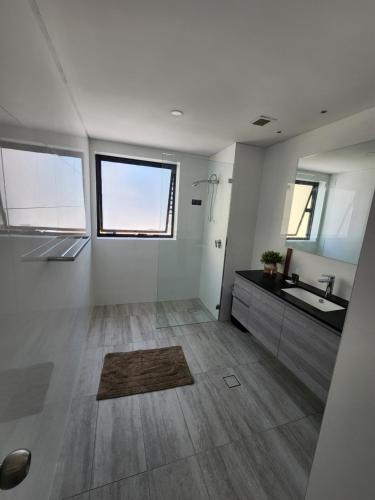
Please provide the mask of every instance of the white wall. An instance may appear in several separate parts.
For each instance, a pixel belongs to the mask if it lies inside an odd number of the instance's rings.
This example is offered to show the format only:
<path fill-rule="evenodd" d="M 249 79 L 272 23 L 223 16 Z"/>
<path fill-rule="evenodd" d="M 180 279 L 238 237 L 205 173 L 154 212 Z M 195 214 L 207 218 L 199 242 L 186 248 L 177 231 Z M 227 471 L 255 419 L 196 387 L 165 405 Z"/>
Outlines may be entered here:
<path fill-rule="evenodd" d="M 21 446 L 31 449 L 33 457 L 29 476 L 17 489 L 2 493 L 2 498 L 16 500 L 32 500 L 48 497 L 57 461 L 77 371 L 82 343 L 87 333 L 91 299 L 91 248 L 88 244 L 75 262 L 26 262 L 21 259 L 23 254 L 35 248 L 45 241 L 44 237 L 12 235 L 2 231 L 0 239 L 0 364 L 3 377 L 10 369 L 9 383 L 2 386 L 2 402 L 15 396 L 19 398 L 16 411 L 0 422 L 0 454 L 2 458 L 10 451 Z M 86 209 L 89 210 L 88 170 L 88 142 L 86 138 L 56 134 L 17 127 L 0 126 L 0 136 L 2 140 L 24 142 L 79 150 L 85 154 Z M 36 382 L 31 376 L 24 376 L 20 387 L 19 373 L 33 373 L 33 365 L 49 366 L 51 370 L 49 387 L 41 408 L 35 413 L 35 401 L 28 400 L 26 395 L 31 394 L 37 399 L 40 385 L 46 382 L 47 376 L 40 376 Z M 3 183 L 2 171 L 0 167 L 0 184 Z M 22 389 L 22 397 L 16 395 Z"/>
<path fill-rule="evenodd" d="M 320 128 L 271 147 L 266 150 L 263 169 L 253 254 L 251 268 L 256 269 L 261 269 L 260 256 L 263 251 L 269 249 L 278 250 L 285 254 L 284 239 L 280 236 L 287 185 L 295 179 L 298 158 L 312 154 L 335 149 L 374 139 L 375 108 L 370 109 Z M 335 293 L 345 298 L 350 298 L 357 266 L 294 250 L 290 272 L 298 272 L 302 279 L 317 286 L 324 287 L 316 281 L 322 273 L 328 273 L 336 275 L 336 282 Z"/>
<path fill-rule="evenodd" d="M 229 220 L 227 245 L 223 278 L 220 315 L 220 320 L 226 320 L 230 318 L 232 288 L 235 271 L 250 268 L 256 223 L 263 162 L 264 150 L 260 148 L 239 143 L 235 143 L 235 149 L 232 191 Z"/>
<path fill-rule="evenodd" d="M 359 262 L 353 292 L 341 341 L 322 425 L 307 492 L 306 500 L 373 500 L 375 489 L 374 465 L 375 461 L 375 402 L 374 393 L 375 371 L 374 291 L 375 275 L 374 259 L 375 251 L 375 203 L 373 202 Z"/>
<path fill-rule="evenodd" d="M 203 244 L 202 263 L 200 279 L 200 286 L 199 297 L 207 308 L 216 319 L 219 312 L 216 307 L 220 302 L 225 253 L 225 244 L 227 236 L 228 222 L 231 198 L 232 184 L 227 181 L 232 178 L 233 172 L 233 167 L 236 145 L 232 144 L 223 150 L 210 157 L 208 175 L 216 174 L 219 180 L 219 185 L 214 185 L 215 193 L 212 212 L 213 220 L 209 221 L 210 203 L 210 199 L 212 191 L 212 186 L 210 186 L 210 193 L 207 199 L 205 214 Z M 222 248 L 215 247 L 215 240 L 222 240 Z M 203 184 L 202 188 L 207 190 L 207 184 Z"/>
<path fill-rule="evenodd" d="M 162 160 L 164 151 L 156 149 L 92 139 L 90 143 L 92 199 L 93 251 L 94 298 L 95 304 L 109 304 L 153 301 L 157 299 L 180 299 L 198 297 L 199 287 L 205 194 L 205 189 L 192 187 L 192 182 L 207 177 L 208 159 L 205 157 L 176 153 L 169 159 L 180 162 L 177 191 L 178 195 L 177 240 L 164 240 L 109 238 L 96 238 L 96 207 L 95 154 L 100 153 L 158 160 Z M 192 206 L 191 198 L 203 198 L 203 206 Z"/>

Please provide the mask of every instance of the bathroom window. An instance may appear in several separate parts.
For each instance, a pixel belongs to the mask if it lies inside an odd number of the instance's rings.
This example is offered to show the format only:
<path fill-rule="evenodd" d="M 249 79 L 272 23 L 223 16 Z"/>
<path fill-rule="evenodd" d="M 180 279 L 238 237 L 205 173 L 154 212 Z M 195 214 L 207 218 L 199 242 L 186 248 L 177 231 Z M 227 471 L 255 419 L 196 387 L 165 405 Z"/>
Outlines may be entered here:
<path fill-rule="evenodd" d="M 37 146 L 2 143 L 0 147 L 0 228 L 14 233 L 29 234 L 81 234 L 85 232 L 86 225 L 84 195 L 82 157 L 80 153 Z"/>
<path fill-rule="evenodd" d="M 312 225 L 314 218 L 314 214 L 316 205 L 316 201 L 319 187 L 319 182 L 304 181 L 296 180 L 294 187 L 291 209 L 287 235 L 287 239 L 300 240 L 309 240 L 310 238 Z"/>
<path fill-rule="evenodd" d="M 173 238 L 174 234 L 176 177 L 176 164 L 101 155 L 96 155 L 97 193 L 97 233 L 99 237 L 161 238 Z"/>

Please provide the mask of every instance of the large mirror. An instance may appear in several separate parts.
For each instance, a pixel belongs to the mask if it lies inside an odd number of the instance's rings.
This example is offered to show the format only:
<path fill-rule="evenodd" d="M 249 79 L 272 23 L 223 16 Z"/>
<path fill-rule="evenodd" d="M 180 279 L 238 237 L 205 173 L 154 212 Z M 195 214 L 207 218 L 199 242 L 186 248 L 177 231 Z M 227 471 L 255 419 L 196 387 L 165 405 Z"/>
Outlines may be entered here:
<path fill-rule="evenodd" d="M 354 264 L 358 263 L 361 248 L 375 186 L 375 141 L 371 141 L 344 148 L 300 158 L 298 164 L 295 182 L 288 187 L 287 204 L 288 222 L 285 229 L 286 245 L 291 248 Z"/>

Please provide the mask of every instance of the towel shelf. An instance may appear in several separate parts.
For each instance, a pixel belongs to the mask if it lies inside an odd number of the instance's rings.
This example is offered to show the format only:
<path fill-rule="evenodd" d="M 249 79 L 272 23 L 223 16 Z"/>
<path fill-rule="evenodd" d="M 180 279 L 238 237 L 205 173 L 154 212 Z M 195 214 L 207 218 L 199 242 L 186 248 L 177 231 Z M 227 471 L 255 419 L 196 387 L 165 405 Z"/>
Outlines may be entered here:
<path fill-rule="evenodd" d="M 75 261 L 78 256 L 91 239 L 90 236 L 66 236 L 62 237 L 57 237 L 44 243 L 21 257 L 23 261 L 51 261 L 68 262 Z"/>

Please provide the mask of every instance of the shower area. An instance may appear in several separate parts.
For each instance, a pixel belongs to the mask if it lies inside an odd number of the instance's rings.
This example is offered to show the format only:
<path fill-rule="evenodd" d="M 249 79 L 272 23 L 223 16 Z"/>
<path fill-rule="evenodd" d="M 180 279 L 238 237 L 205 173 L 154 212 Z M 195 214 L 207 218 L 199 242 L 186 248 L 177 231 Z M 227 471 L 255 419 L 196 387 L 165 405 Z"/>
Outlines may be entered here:
<path fill-rule="evenodd" d="M 222 161 L 214 156 L 209 158 L 165 153 L 162 158 L 162 166 L 176 165 L 176 191 L 174 201 L 174 226 L 173 237 L 168 239 L 160 239 L 158 243 L 156 327 L 159 328 L 172 327 L 216 321 L 220 318 L 220 307 L 223 273 L 225 258 L 227 230 L 230 208 L 233 164 Z"/>

